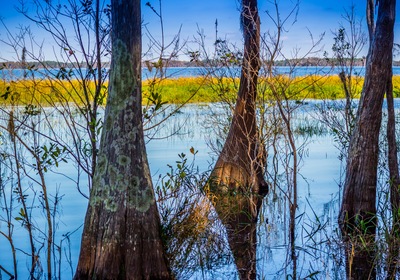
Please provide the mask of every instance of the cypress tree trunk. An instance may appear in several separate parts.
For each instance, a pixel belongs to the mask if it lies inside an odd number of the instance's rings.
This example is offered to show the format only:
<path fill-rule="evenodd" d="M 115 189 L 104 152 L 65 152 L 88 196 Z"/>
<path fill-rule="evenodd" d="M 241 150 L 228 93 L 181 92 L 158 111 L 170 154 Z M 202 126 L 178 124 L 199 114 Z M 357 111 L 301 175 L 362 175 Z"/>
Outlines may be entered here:
<path fill-rule="evenodd" d="M 387 96 L 388 116 L 387 130 L 388 152 L 389 181 L 390 191 L 390 199 L 392 218 L 392 227 L 390 232 L 390 236 L 388 236 L 388 246 L 389 252 L 387 258 L 387 263 L 388 279 L 396 279 L 396 271 L 399 260 L 400 236 L 400 217 L 399 213 L 400 207 L 400 194 L 399 190 L 400 184 L 399 167 L 397 155 L 396 130 L 395 115 L 393 95 L 393 91 L 392 76 L 388 80 L 386 96 Z"/>
<path fill-rule="evenodd" d="M 108 98 L 98 160 L 83 231 L 80 256 L 76 273 L 74 279 L 170 279 L 170 273 L 161 240 L 160 227 L 160 221 L 154 195 L 144 142 L 141 110 L 141 12 L 139 0 L 129 0 L 125 1 L 111 0 L 112 20 L 112 59 Z"/>
<path fill-rule="evenodd" d="M 268 191 L 268 186 L 263 175 L 265 163 L 265 150 L 263 144 L 259 139 L 259 132 L 257 127 L 256 112 L 256 104 L 258 72 L 260 67 L 260 23 L 258 13 L 256 0 L 243 0 L 242 5 L 242 18 L 243 32 L 245 41 L 244 50 L 244 59 L 241 74 L 239 91 L 230 129 L 222 151 L 213 170 L 212 175 L 213 184 L 212 189 L 215 193 L 222 192 L 235 192 L 239 191 L 254 195 L 265 195 Z M 256 212 L 252 216 L 257 217 Z"/>
<path fill-rule="evenodd" d="M 353 279 L 375 279 L 374 258 L 374 244 L 376 229 L 376 207 L 377 173 L 379 146 L 379 137 L 382 115 L 382 105 L 387 87 L 387 82 L 391 75 L 393 40 L 393 31 L 395 16 L 395 0 L 380 0 L 379 5 L 376 26 L 369 26 L 370 34 L 372 34 L 366 69 L 365 79 L 358 110 L 356 124 L 351 139 L 348 156 L 343 198 L 339 220 L 343 237 L 348 242 L 349 250 L 356 249 L 355 255 L 348 254 L 352 259 L 348 261 L 348 265 L 353 267 L 348 267 L 349 277 Z M 361 234 L 367 243 L 367 247 L 360 245 L 350 242 L 350 236 L 356 236 Z"/>
<path fill-rule="evenodd" d="M 239 91 L 230 129 L 222 151 L 211 174 L 210 187 L 210 198 L 221 220 L 227 229 L 228 239 L 241 279 L 255 279 L 256 273 L 255 265 L 256 233 L 256 225 L 258 213 L 263 198 L 268 191 L 268 186 L 264 179 L 265 153 L 263 145 L 259 140 L 259 133 L 256 118 L 256 104 L 258 72 L 260 68 L 260 22 L 256 0 L 242 0 L 241 18 L 244 40 L 244 57 L 241 74 Z"/>

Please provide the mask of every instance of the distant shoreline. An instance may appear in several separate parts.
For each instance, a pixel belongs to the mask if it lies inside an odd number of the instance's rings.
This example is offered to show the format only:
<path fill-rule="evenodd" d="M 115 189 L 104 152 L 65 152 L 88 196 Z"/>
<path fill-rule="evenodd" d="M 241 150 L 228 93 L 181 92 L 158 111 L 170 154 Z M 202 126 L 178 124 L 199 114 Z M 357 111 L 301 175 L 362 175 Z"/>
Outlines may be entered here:
<path fill-rule="evenodd" d="M 79 67 L 77 63 L 69 63 L 53 61 L 45 61 L 41 62 L 33 61 L 22 62 L 10 61 L 0 61 L 0 69 L 24 69 L 35 68 L 39 69 L 48 67 L 49 68 L 77 68 Z M 332 67 L 339 66 L 334 59 L 330 58 L 329 59 L 316 57 L 311 57 L 298 60 L 293 59 L 287 60 L 280 60 L 275 62 L 273 66 L 291 66 L 295 65 L 298 67 L 308 67 L 319 66 Z M 197 61 L 199 62 L 191 61 L 183 61 L 176 60 L 172 61 L 163 61 L 162 65 L 165 68 L 194 67 L 207 67 L 208 63 L 204 61 Z M 142 68 L 148 68 L 157 67 L 157 65 L 161 63 L 156 61 L 146 61 L 142 61 Z M 364 66 L 365 62 L 365 58 L 357 58 L 354 63 L 354 66 Z M 102 66 L 105 68 L 110 68 L 110 61 L 105 61 Z M 395 67 L 400 66 L 400 61 L 393 61 L 393 66 Z M 88 68 L 88 65 L 85 63 L 80 64 L 80 68 Z"/>

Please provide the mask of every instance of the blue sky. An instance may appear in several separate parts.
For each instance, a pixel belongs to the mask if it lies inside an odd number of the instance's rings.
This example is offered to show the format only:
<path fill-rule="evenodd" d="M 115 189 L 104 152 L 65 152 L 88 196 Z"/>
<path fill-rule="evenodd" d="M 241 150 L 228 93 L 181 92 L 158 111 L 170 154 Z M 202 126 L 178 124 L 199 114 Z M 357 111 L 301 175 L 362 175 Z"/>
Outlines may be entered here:
<path fill-rule="evenodd" d="M 194 1 L 184 0 L 162 0 L 165 35 L 167 40 L 177 33 L 180 27 L 182 28 L 181 35 L 181 40 L 193 40 L 193 36 L 197 34 L 198 28 L 202 30 L 206 36 L 207 47 L 211 48 L 215 38 L 215 20 L 218 19 L 219 36 L 232 42 L 236 42 L 240 47 L 241 39 L 241 33 L 239 21 L 238 0 L 198 0 Z M 325 32 L 325 36 L 322 45 L 326 51 L 330 51 L 332 43 L 332 31 L 338 28 L 339 22 L 343 22 L 341 15 L 345 8 L 349 8 L 352 3 L 355 5 L 358 15 L 363 18 L 363 23 L 365 28 L 365 0 L 356 0 L 352 1 L 346 0 L 301 0 L 296 24 L 287 23 L 288 32 L 284 34 L 283 41 L 285 53 L 289 56 L 294 48 L 298 48 L 301 52 L 309 49 L 311 40 L 309 34 L 309 30 L 315 38 Z M 28 20 L 16 12 L 14 5 L 18 5 L 18 1 L 0 0 L 1 7 L 0 16 L 9 29 L 16 31 L 17 26 L 30 24 Z M 158 9 L 158 0 L 142 0 L 142 10 L 143 22 L 153 34 L 158 35 L 160 30 L 157 18 L 149 8 L 144 5 L 148 1 Z M 265 32 L 273 28 L 267 18 L 266 11 L 274 11 L 270 0 L 259 0 L 259 10 L 261 18 L 261 31 Z M 278 1 L 282 18 L 293 8 L 293 1 L 289 0 Z M 0 59 L 10 59 L 14 57 L 11 50 L 0 45 Z M 44 35 L 45 41 L 45 46 L 51 47 L 51 41 L 42 32 L 38 32 L 34 34 L 38 40 Z M 400 41 L 400 24 L 396 23 L 396 42 Z M 6 39 L 4 27 L 0 26 L 0 39 Z M 396 14 L 400 17 L 400 7 Z M 36 28 L 32 27 L 35 33 Z M 193 44 L 191 48 L 196 48 Z M 51 55 L 49 50 L 49 60 Z"/>

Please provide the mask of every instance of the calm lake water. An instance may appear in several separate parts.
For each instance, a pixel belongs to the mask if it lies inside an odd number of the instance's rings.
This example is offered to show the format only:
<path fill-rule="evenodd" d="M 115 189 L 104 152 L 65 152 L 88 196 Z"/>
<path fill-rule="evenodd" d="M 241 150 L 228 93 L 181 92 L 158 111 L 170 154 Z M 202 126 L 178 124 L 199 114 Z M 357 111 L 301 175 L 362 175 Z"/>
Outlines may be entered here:
<path fill-rule="evenodd" d="M 321 271 L 322 275 L 333 277 L 332 273 L 343 274 L 343 267 L 338 266 L 330 251 L 325 235 L 334 236 L 337 225 L 337 218 L 339 202 L 339 187 L 341 164 L 332 137 L 327 134 L 309 137 L 297 136 L 298 145 L 306 142 L 303 159 L 300 166 L 298 219 L 296 235 L 298 248 L 299 276 L 305 277 L 315 271 Z M 207 142 L 215 138 L 210 127 L 205 126 L 209 121 L 210 108 L 206 105 L 188 105 L 166 123 L 156 135 L 160 139 L 147 142 L 147 152 L 152 175 L 156 185 L 160 176 L 165 175 L 169 170 L 168 164 L 174 165 L 183 151 L 191 161 L 190 147 L 194 147 L 198 152 L 195 158 L 195 163 L 201 172 L 209 170 L 215 159 Z M 70 279 L 77 264 L 83 222 L 88 201 L 77 191 L 76 184 L 67 178 L 76 178 L 76 167 L 69 163 L 62 163 L 55 173 L 47 173 L 49 192 L 53 197 L 57 193 L 62 197 L 59 209 L 57 231 L 55 235 L 56 242 L 61 245 L 62 279 Z M 287 202 L 284 196 L 287 186 L 281 184 L 275 193 L 271 192 L 265 200 L 260 219 L 258 233 L 257 266 L 259 279 L 281 279 L 290 275 L 291 271 L 288 249 L 289 240 Z M 27 279 L 30 258 L 22 252 L 29 249 L 26 230 L 17 223 L 14 229 L 14 238 L 18 257 L 19 279 Z M 235 279 L 237 275 L 232 263 L 211 271 L 195 273 L 191 279 Z M 11 249 L 5 238 L 0 235 L 0 265 L 12 272 Z M 309 123 L 319 125 L 315 117 L 315 102 L 311 101 L 299 111 L 299 117 Z M 38 215 L 34 217 L 36 223 L 45 227 L 45 217 L 43 212 L 37 210 Z M 317 225 L 317 219 L 319 225 L 323 225 L 324 229 L 316 233 L 311 241 L 309 234 Z M 54 113 L 54 124 L 58 124 L 62 131 L 62 119 Z M 0 222 L 0 231 L 6 231 L 6 224 L 3 218 Z M 86 182 L 83 178 L 79 183 L 85 191 Z M 45 269 L 44 249 L 42 248 L 42 265 Z M 182 128 L 177 133 L 165 138 L 180 127 Z M 4 279 L 8 279 L 4 272 L 0 271 Z M 285 176 L 285 172 L 281 170 L 279 176 Z M 24 178 L 24 183 L 28 184 L 30 180 Z M 72 267 L 67 262 L 70 258 Z M 5 212 L 0 215 L 4 218 Z M 11 193 L 6 190 L 6 195 Z"/>
<path fill-rule="evenodd" d="M 279 66 L 274 68 L 278 74 L 287 74 L 291 73 L 292 76 L 303 76 L 312 74 L 325 75 L 336 75 L 341 71 L 337 68 L 319 66 L 304 66 L 295 68 L 294 70 L 289 67 Z M 208 70 L 204 68 L 194 67 L 173 67 L 164 69 L 166 77 L 176 78 L 179 77 L 192 77 L 204 75 Z M 0 71 L 0 79 L 10 80 L 22 78 L 25 72 L 21 69 L 4 69 Z M 154 77 L 156 70 L 149 71 L 146 67 L 142 67 L 142 75 L 143 79 Z M 364 67 L 354 67 L 354 75 L 359 75 L 363 76 L 365 71 Z M 40 78 L 44 77 L 41 68 L 33 72 L 36 78 Z M 240 74 L 240 68 L 232 68 L 229 73 L 239 76 Z M 393 67 L 393 75 L 400 75 L 400 67 L 398 66 Z M 60 69 L 54 69 L 50 71 L 54 74 L 52 75 L 57 75 Z M 71 75 L 78 76 L 78 72 L 75 70 L 71 70 Z M 222 72 L 227 69 L 222 68 L 216 71 Z M 27 77 L 31 77 L 32 73 L 26 73 Z M 82 71 L 85 75 L 85 70 Z"/>

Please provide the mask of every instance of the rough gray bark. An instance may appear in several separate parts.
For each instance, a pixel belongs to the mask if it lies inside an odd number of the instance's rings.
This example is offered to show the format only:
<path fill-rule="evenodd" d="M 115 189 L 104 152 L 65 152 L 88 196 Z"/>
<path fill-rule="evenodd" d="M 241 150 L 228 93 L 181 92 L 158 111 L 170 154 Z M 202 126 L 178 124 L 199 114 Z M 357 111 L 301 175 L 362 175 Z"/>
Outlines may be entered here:
<path fill-rule="evenodd" d="M 367 17 L 371 38 L 364 83 L 357 115 L 356 123 L 350 143 L 347 164 L 343 198 L 339 220 L 343 237 L 346 241 L 350 243 L 350 236 L 362 235 L 368 243 L 368 248 L 352 243 L 348 246 L 354 246 L 358 253 L 347 263 L 353 267 L 348 267 L 349 277 L 356 279 L 366 279 L 375 278 L 374 259 L 374 243 L 376 228 L 376 209 L 377 173 L 379 146 L 379 137 L 382 115 L 382 105 L 387 87 L 387 82 L 390 77 L 392 65 L 393 31 L 395 16 L 395 0 L 380 0 L 379 5 L 376 26 L 370 26 L 373 22 L 371 18 L 371 0 L 367 5 Z"/>
<path fill-rule="evenodd" d="M 112 61 L 107 104 L 99 154 L 83 232 L 80 255 L 77 269 L 74 279 L 171 279 L 170 273 L 161 240 L 160 227 L 160 220 L 155 200 L 145 147 L 142 122 L 141 97 L 141 12 L 139 0 L 120 1 L 111 0 L 112 20 Z"/>
<path fill-rule="evenodd" d="M 256 0 L 242 0 L 242 9 L 241 16 L 244 40 L 244 54 L 238 95 L 230 129 L 222 151 L 211 174 L 210 189 L 212 196 L 212 201 L 221 220 L 227 229 L 228 239 L 241 279 L 255 279 L 256 273 L 255 264 L 256 234 L 255 230 L 259 210 L 263 198 L 268 191 L 268 186 L 264 179 L 265 153 L 263 145 L 259 140 L 259 132 L 256 119 L 256 105 L 258 72 L 260 68 L 260 22 Z"/>

